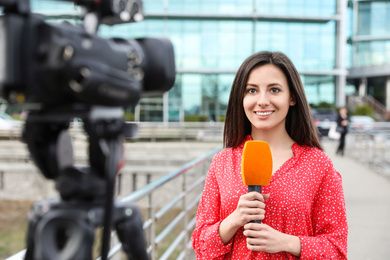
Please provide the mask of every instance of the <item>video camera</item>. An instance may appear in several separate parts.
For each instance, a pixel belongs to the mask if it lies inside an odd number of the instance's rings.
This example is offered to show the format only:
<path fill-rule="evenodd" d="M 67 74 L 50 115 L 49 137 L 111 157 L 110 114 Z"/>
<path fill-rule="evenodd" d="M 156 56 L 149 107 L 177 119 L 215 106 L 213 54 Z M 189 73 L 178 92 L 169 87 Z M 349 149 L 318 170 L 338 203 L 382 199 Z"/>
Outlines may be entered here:
<path fill-rule="evenodd" d="M 83 7 L 82 25 L 73 25 L 67 22 L 60 24 L 49 24 L 39 15 L 31 13 L 29 0 L 0 0 L 4 12 L 0 16 L 0 95 L 10 103 L 39 103 L 39 109 L 29 113 L 25 123 L 22 139 L 26 143 L 34 162 L 46 178 L 54 180 L 61 199 L 35 203 L 29 215 L 29 224 L 26 239 L 27 247 L 25 259 L 52 260 L 91 259 L 95 227 L 103 226 L 101 260 L 107 260 L 111 228 L 115 228 L 128 259 L 148 260 L 142 226 L 142 218 L 137 208 L 131 204 L 123 204 L 114 200 L 115 177 L 123 165 L 123 143 L 125 138 L 135 134 L 134 126 L 123 121 L 123 109 L 137 103 L 142 95 L 161 94 L 173 86 L 175 78 L 175 67 L 173 47 L 170 40 L 163 38 L 121 39 L 117 38 L 107 39 L 98 36 L 97 32 L 100 24 L 114 25 L 119 23 L 136 22 L 143 20 L 143 6 L 141 0 L 64 0 Z M 75 166 L 73 161 L 72 141 L 68 131 L 70 120 L 75 117 L 82 118 L 89 143 L 89 166 Z"/>
<path fill-rule="evenodd" d="M 121 39 L 117 38 L 107 39 L 99 37 L 96 33 L 99 24 L 104 23 L 110 25 L 127 22 L 135 22 L 143 19 L 143 10 L 142 1 L 138 0 L 75 0 L 75 4 L 82 5 L 86 10 L 83 26 L 74 26 L 67 22 L 60 24 L 48 24 L 41 17 L 31 14 L 28 0 L 0 0 L 0 6 L 4 6 L 4 15 L 0 17 L 0 95 L 6 98 L 10 103 L 21 102 L 41 103 L 51 105 L 78 103 L 116 107 L 134 105 L 139 101 L 141 94 L 163 93 L 173 86 L 175 78 L 175 68 L 173 47 L 170 41 L 164 38 Z"/>

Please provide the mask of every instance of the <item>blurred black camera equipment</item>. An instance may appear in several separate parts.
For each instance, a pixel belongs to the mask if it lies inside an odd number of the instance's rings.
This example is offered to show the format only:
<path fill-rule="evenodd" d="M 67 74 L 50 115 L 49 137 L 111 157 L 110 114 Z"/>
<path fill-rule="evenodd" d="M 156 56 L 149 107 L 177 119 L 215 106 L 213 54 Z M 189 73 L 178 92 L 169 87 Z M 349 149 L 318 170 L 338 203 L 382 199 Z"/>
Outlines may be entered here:
<path fill-rule="evenodd" d="M 142 95 L 161 93 L 167 91 L 173 86 L 175 78 L 175 67 L 173 47 L 170 41 L 164 38 L 121 39 L 117 38 L 108 39 L 99 37 L 96 32 L 101 24 L 114 25 L 119 23 L 136 22 L 143 20 L 142 0 L 66 0 L 82 7 L 82 25 L 73 25 L 66 22 L 59 24 L 49 24 L 40 16 L 31 12 L 29 0 L 0 0 L 3 12 L 0 16 L 0 95 L 11 103 L 39 103 L 39 109 L 30 112 L 26 120 L 22 138 L 27 145 L 33 160 L 45 178 L 53 180 L 60 195 L 59 199 L 35 203 L 29 214 L 29 224 L 26 237 L 27 249 L 25 259 L 62 259 L 91 259 L 96 227 L 103 227 L 101 258 L 107 260 L 111 228 L 115 228 L 128 259 L 148 259 L 143 231 L 141 214 L 133 204 L 122 204 L 114 198 L 115 176 L 123 165 L 123 143 L 126 138 L 136 135 L 136 126 L 124 123 L 123 116 L 124 107 L 136 105 Z M 82 119 L 89 142 L 89 166 L 74 166 L 71 137 L 68 132 L 70 121 L 76 117 Z"/>

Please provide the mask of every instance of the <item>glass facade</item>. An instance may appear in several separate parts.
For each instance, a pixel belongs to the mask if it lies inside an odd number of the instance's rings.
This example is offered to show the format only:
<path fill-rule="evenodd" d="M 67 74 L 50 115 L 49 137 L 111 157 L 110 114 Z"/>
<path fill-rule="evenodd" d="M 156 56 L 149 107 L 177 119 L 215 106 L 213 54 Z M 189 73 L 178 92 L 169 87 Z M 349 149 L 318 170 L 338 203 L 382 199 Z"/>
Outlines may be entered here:
<path fill-rule="evenodd" d="M 158 12 L 164 11 L 173 12 L 181 12 L 194 13 L 192 12 L 220 14 L 252 13 L 255 11 L 260 14 L 283 15 L 292 15 L 290 14 L 305 16 L 325 16 L 335 14 L 336 0 L 329 0 L 325 1 L 319 0 L 259 0 L 255 1 L 251 0 L 152 0 L 148 1 L 144 1 L 145 10 L 149 12 L 157 11 Z"/>
<path fill-rule="evenodd" d="M 355 67 L 363 66 L 378 65 L 389 63 L 390 59 L 390 1 L 361 1 L 356 3 L 357 13 L 356 40 L 355 50 L 356 56 L 354 64 Z"/>
<path fill-rule="evenodd" d="M 360 2 L 358 5 L 358 10 L 359 14 L 358 19 L 358 26 L 357 31 L 358 35 L 370 35 L 375 36 L 379 35 L 381 36 L 386 35 L 390 35 L 390 29 L 388 25 L 390 22 L 390 2 L 386 1 L 369 1 L 365 2 Z"/>
<path fill-rule="evenodd" d="M 334 83 L 335 81 L 334 76 L 301 76 L 303 84 L 305 89 L 306 95 L 310 104 L 318 104 L 322 102 L 333 104 L 334 102 L 335 85 Z"/>
<path fill-rule="evenodd" d="M 365 41 L 357 43 L 356 48 L 357 55 L 357 59 L 355 63 L 355 67 L 375 65 L 381 65 L 390 61 L 390 40 L 382 40 L 378 41 Z"/>
<path fill-rule="evenodd" d="M 75 5 L 71 2 L 62 1 L 44 0 L 30 0 L 30 5 L 33 12 L 45 13 L 46 12 L 51 13 L 56 12 L 57 14 L 61 14 L 66 12 L 79 10 L 80 12 L 80 7 L 79 7 Z"/>
<path fill-rule="evenodd" d="M 285 52 L 293 62 L 299 71 L 312 70 L 330 70 L 334 68 L 335 64 L 335 24 L 333 20 L 324 24 L 293 23 L 271 22 L 257 22 L 256 34 L 255 51 L 266 50 Z"/>
<path fill-rule="evenodd" d="M 353 85 L 355 89 L 355 95 L 369 95 L 377 101 L 377 106 L 382 106 L 390 111 L 390 84 L 389 86 L 390 78 L 390 1 L 377 0 L 365 1 L 359 1 L 355 0 L 350 2 L 350 6 L 353 13 L 353 24 L 350 37 L 351 41 L 349 47 L 351 64 L 348 76 L 348 80 L 349 84 Z"/>
<path fill-rule="evenodd" d="M 224 116 L 235 72 L 246 57 L 255 52 L 263 50 L 282 51 L 291 58 L 301 75 L 309 102 L 315 104 L 322 102 L 335 103 L 337 69 L 337 24 L 340 20 L 337 15 L 338 0 L 180 0 L 144 0 L 145 20 L 141 22 L 100 27 L 99 34 L 103 37 L 135 38 L 140 37 L 168 37 L 174 46 L 177 75 L 174 87 L 164 96 L 141 100 L 137 119 L 141 121 L 182 121 L 191 116 L 198 115 L 217 122 Z M 79 11 L 71 2 L 32 0 L 32 11 L 48 14 Z M 164 106 L 168 106 L 168 116 L 164 118 Z M 158 100 L 160 105 L 153 105 Z M 152 108 L 156 111 L 145 111 Z"/>
<path fill-rule="evenodd" d="M 264 14 L 290 15 L 309 16 L 325 16 L 332 15 L 336 13 L 336 0 L 331 0 L 327 1 L 317 0 L 309 1 L 311 0 L 263 0 L 259 1 L 256 1 L 256 9 L 259 13 Z"/>

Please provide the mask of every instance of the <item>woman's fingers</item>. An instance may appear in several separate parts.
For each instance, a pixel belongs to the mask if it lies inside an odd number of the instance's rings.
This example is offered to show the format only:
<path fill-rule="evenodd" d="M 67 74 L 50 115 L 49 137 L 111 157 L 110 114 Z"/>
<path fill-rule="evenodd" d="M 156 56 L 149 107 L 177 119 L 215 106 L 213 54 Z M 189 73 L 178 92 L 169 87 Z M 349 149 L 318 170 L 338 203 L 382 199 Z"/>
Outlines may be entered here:
<path fill-rule="evenodd" d="M 270 194 L 263 194 L 253 191 L 254 192 L 250 192 L 242 196 L 248 200 L 253 201 L 253 200 L 257 200 L 263 202 L 265 202 L 266 199 L 270 197 Z"/>
<path fill-rule="evenodd" d="M 264 204 L 265 199 L 269 198 L 269 194 L 261 194 L 257 192 L 251 192 L 241 196 L 238 203 L 235 214 L 237 222 L 243 225 L 251 221 L 258 220 L 263 220 L 265 217 L 265 202 Z"/>
<path fill-rule="evenodd" d="M 287 236 L 282 233 L 263 223 L 262 224 L 254 223 L 249 223 L 244 226 L 244 234 L 247 238 L 247 248 L 253 251 L 262 251 L 270 253 L 274 253 L 279 252 L 284 250 L 285 243 L 285 239 L 282 239 Z"/>

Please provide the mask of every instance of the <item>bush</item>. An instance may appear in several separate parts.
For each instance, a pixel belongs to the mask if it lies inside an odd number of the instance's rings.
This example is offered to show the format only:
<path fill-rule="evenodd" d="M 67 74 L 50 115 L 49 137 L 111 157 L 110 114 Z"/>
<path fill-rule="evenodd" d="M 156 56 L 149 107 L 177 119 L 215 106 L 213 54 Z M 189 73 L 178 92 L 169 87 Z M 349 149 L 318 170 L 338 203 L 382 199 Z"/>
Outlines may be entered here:
<path fill-rule="evenodd" d="M 205 122 L 209 121 L 209 118 L 207 116 L 201 115 L 185 115 L 184 121 L 187 122 Z"/>
<path fill-rule="evenodd" d="M 374 118 L 374 112 L 372 107 L 368 105 L 364 105 L 356 107 L 355 112 L 354 110 L 353 115 L 362 115 L 369 116 L 373 118 Z"/>
<path fill-rule="evenodd" d="M 134 113 L 125 112 L 124 115 L 124 119 L 127 121 L 134 121 L 135 119 L 135 117 Z"/>
<path fill-rule="evenodd" d="M 321 102 L 317 104 L 311 104 L 309 105 L 313 108 L 323 108 L 336 109 L 335 105 L 330 103 L 325 102 Z"/>

